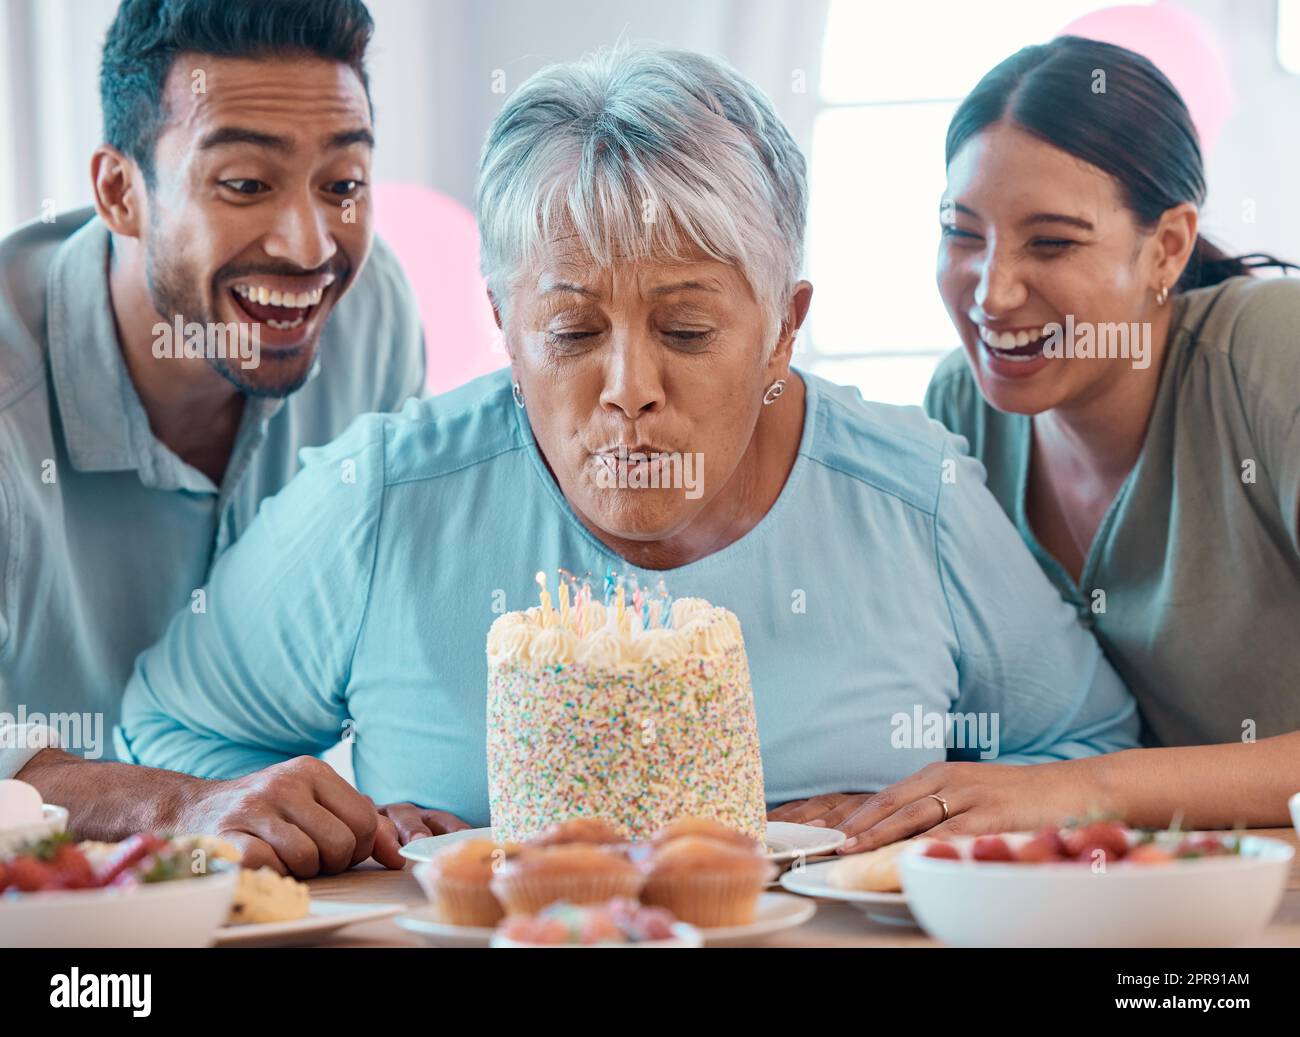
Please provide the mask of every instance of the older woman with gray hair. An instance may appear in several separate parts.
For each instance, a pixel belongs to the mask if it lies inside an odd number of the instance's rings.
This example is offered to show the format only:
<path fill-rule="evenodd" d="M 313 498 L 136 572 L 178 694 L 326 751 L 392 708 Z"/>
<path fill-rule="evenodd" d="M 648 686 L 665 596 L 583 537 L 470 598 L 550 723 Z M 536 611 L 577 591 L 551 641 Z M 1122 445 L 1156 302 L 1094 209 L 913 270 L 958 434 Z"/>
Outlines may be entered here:
<path fill-rule="evenodd" d="M 327 747 L 352 730 L 357 787 L 387 807 L 404 840 L 452 827 L 488 824 L 484 638 L 494 615 L 535 601 L 535 572 L 617 573 L 730 608 L 742 622 L 752 675 L 769 807 L 795 817 L 809 799 L 875 792 L 927 766 L 1013 770 L 1135 745 L 1135 706 L 1081 622 L 1052 589 L 956 439 L 916 410 L 879 405 L 791 366 L 795 337 L 809 309 L 813 288 L 800 278 L 806 203 L 805 161 L 767 99 L 739 74 L 707 56 L 670 51 L 620 50 L 538 72 L 507 101 L 485 143 L 477 202 L 483 266 L 512 367 L 439 398 L 410 402 L 402 415 L 369 415 L 328 448 L 307 452 L 305 469 L 214 568 L 206 613 L 183 612 L 158 646 L 141 656 L 127 696 L 118 744 L 126 759 L 225 780 Z M 857 841 L 860 848 L 935 826 L 971 826 L 972 801 L 897 797 L 897 810 Z M 310 872 L 315 828 L 292 817 L 256 832 L 292 871 Z M 1024 826 L 1088 810 L 1097 790 L 1079 786 L 1049 802 L 1027 796 L 1011 820 Z M 974 719 L 979 738 L 953 744 L 953 713 Z"/>

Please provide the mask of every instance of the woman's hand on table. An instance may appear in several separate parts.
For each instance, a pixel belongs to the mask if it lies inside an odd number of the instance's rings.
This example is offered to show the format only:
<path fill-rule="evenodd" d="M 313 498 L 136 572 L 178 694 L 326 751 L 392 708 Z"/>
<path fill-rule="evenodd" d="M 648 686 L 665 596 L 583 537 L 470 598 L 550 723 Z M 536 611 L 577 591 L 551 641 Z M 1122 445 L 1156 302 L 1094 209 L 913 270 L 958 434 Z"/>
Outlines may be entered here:
<path fill-rule="evenodd" d="M 403 802 L 377 807 L 381 818 L 393 826 L 400 847 L 416 839 L 470 829 L 470 824 L 445 811 L 424 808 L 408 802 Z"/>
<path fill-rule="evenodd" d="M 850 837 L 838 853 L 859 853 L 920 834 L 942 837 L 998 833 L 1060 824 L 1071 818 L 1109 809 L 1081 766 L 1086 760 L 1032 765 L 948 762 L 931 764 L 876 793 L 834 793 L 786 803 L 769 812 L 769 819 L 841 829 Z M 932 795 L 947 801 L 948 818 L 944 821 L 944 808 Z"/>

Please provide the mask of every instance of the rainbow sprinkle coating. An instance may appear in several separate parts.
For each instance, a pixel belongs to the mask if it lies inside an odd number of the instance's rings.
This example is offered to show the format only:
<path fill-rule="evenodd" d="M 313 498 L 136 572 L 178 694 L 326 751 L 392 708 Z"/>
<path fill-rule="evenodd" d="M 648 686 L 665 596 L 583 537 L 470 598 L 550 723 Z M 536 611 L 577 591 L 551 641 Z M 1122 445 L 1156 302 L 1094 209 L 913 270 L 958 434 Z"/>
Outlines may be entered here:
<path fill-rule="evenodd" d="M 653 661 L 598 665 L 577 661 L 552 662 L 488 656 L 487 747 L 491 816 L 497 840 L 521 842 L 551 823 L 577 817 L 599 818 L 619 828 L 630 839 L 646 839 L 662 826 L 682 816 L 710 817 L 762 841 L 766 823 L 762 767 L 750 677 L 743 641 L 737 637 L 704 655 L 691 651 Z M 711 613 L 739 633 L 734 615 L 700 602 Z"/>

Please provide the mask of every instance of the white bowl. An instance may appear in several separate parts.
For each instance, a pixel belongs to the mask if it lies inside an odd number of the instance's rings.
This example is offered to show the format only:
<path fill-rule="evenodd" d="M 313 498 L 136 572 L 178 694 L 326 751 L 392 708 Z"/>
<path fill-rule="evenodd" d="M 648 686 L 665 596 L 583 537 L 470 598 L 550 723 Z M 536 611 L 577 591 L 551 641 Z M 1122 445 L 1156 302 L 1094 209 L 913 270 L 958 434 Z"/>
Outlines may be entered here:
<path fill-rule="evenodd" d="M 24 844 L 61 833 L 65 830 L 69 812 L 64 807 L 43 803 L 43 817 L 41 821 L 24 825 L 7 827 L 0 830 L 0 856 L 10 854 Z"/>
<path fill-rule="evenodd" d="M 239 868 L 214 866 L 209 874 L 128 888 L 0 894 L 0 947 L 83 948 L 198 947 L 211 946 L 216 930 L 225 923 L 238 881 Z"/>
<path fill-rule="evenodd" d="M 1174 861 L 1163 864 L 1111 864 L 1104 873 L 1095 873 L 1088 862 L 1025 864 L 924 858 L 924 841 L 904 852 L 898 864 L 908 904 L 920 925 L 935 938 L 956 947 L 1115 947 L 1234 946 L 1257 936 L 1271 919 L 1284 892 L 1294 849 L 1280 840 L 1244 835 L 1241 855 Z M 951 840 L 966 856 L 974 837 Z M 1030 837 L 1028 832 L 1006 836 L 1013 848 Z"/>
<path fill-rule="evenodd" d="M 697 948 L 703 946 L 703 938 L 698 929 L 686 923 L 678 922 L 671 927 L 675 935 L 671 938 L 650 941 L 619 943 L 585 944 L 570 943 L 560 944 L 542 944 L 518 941 L 506 937 L 498 933 L 493 935 L 489 945 L 494 948 L 569 949 L 648 949 L 675 948 Z"/>

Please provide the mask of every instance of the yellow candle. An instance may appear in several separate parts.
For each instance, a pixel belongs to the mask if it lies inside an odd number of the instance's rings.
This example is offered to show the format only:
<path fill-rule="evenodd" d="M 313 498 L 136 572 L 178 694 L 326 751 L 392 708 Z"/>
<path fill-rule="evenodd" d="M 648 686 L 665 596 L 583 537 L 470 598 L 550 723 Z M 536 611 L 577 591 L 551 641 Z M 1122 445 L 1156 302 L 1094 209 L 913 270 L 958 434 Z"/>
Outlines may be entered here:
<path fill-rule="evenodd" d="M 550 597 L 546 587 L 546 577 L 544 571 L 539 571 L 535 577 L 540 589 L 541 617 L 541 626 L 547 626 L 550 616 L 551 606 Z"/>
<path fill-rule="evenodd" d="M 569 597 L 568 584 L 561 578 L 558 591 L 560 618 L 562 624 L 567 624 L 569 617 L 570 606 Z"/>
<path fill-rule="evenodd" d="M 616 624 L 621 627 L 624 614 L 625 604 L 625 593 L 621 582 L 616 591 Z"/>

